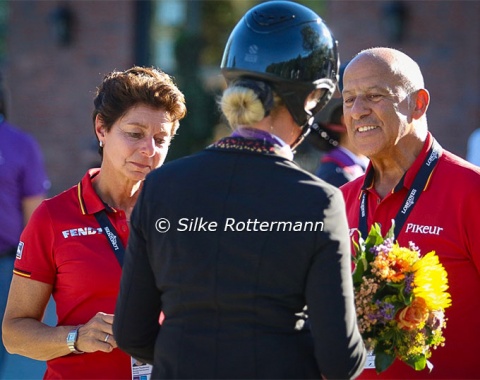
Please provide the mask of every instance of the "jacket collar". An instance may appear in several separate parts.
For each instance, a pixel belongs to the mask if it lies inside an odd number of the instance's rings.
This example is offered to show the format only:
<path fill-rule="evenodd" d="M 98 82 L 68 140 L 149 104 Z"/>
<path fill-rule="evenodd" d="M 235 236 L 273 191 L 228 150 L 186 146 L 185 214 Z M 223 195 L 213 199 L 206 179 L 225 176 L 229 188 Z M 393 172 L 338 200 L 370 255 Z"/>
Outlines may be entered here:
<path fill-rule="evenodd" d="M 289 160 L 293 160 L 293 153 L 288 145 L 280 145 L 268 139 L 256 138 L 249 138 L 241 136 L 232 135 L 221 139 L 208 147 L 209 150 L 217 150 L 265 155 L 281 157 Z"/>

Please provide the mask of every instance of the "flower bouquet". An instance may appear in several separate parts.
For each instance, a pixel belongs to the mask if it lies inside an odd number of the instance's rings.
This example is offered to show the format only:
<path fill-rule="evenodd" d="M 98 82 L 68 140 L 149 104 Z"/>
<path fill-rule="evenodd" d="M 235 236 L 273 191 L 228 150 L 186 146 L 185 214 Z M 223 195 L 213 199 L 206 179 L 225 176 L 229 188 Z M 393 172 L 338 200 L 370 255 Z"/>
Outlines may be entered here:
<path fill-rule="evenodd" d="M 422 370 L 427 366 L 431 371 L 432 365 L 428 360 L 431 355 L 431 350 L 443 345 L 445 340 L 441 331 L 447 326 L 443 311 L 451 305 L 450 293 L 445 292 L 448 288 L 447 274 L 434 251 L 421 256 L 418 248 L 411 241 L 408 248 L 399 246 L 394 240 L 393 225 L 385 237 L 382 236 L 380 226 L 375 224 L 364 241 L 360 235 L 358 244 L 354 242 L 355 250 L 353 280 L 355 291 L 355 303 L 359 327 L 367 349 L 375 356 L 374 363 L 377 373 L 384 372 L 397 358 L 417 370 Z"/>

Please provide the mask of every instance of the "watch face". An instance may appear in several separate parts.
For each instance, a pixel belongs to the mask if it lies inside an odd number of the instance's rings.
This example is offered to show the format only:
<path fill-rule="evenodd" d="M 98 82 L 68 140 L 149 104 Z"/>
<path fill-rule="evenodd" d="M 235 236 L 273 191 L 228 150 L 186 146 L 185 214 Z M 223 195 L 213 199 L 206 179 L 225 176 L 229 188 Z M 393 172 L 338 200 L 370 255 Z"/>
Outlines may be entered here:
<path fill-rule="evenodd" d="M 72 353 L 79 354 L 84 353 L 82 352 L 77 350 L 75 346 L 78 336 L 78 328 L 76 328 L 76 329 L 69 332 L 67 336 L 66 342 L 68 347 Z"/>
<path fill-rule="evenodd" d="M 76 338 L 76 331 L 72 332 L 70 332 L 67 336 L 67 341 L 72 342 L 74 342 Z"/>

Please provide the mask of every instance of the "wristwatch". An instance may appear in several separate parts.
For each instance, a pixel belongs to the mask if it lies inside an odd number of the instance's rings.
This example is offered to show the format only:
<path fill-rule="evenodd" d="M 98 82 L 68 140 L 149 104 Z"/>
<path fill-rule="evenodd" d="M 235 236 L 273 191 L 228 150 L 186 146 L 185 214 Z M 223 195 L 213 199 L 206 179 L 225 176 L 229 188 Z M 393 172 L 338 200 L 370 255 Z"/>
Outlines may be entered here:
<path fill-rule="evenodd" d="M 82 325 L 78 326 L 69 332 L 66 339 L 67 345 L 71 352 L 77 354 L 81 354 L 85 352 L 79 351 L 77 350 L 75 346 L 76 343 L 78 338 L 78 331 L 81 326 Z"/>

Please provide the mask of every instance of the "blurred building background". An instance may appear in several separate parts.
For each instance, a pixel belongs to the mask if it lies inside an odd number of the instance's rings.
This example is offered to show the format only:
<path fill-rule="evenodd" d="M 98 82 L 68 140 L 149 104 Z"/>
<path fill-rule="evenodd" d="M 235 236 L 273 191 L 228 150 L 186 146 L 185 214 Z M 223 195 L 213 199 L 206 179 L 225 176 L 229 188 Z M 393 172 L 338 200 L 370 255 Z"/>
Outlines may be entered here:
<path fill-rule="evenodd" d="M 92 104 L 95 87 L 107 73 L 114 69 L 123 70 L 135 64 L 157 66 L 175 77 L 187 100 L 188 114 L 172 144 L 168 160 L 188 154 L 205 146 L 218 136 L 228 132 L 220 120 L 215 101 L 223 86 L 219 66 L 224 45 L 232 28 L 247 8 L 262 1 L 246 0 L 27 0 L 0 1 L 0 69 L 8 89 L 9 120 L 34 135 L 43 149 L 52 186 L 51 196 L 77 183 L 87 169 L 99 161 L 91 118 Z M 342 61 L 348 61 L 358 50 L 374 46 L 389 46 L 397 48 L 412 56 L 421 65 L 432 100 L 428 115 L 430 129 L 444 147 L 464 158 L 468 135 L 480 124 L 480 1 L 370 1 L 306 0 L 300 2 L 312 8 L 324 18 L 338 40 Z M 299 159 L 307 169 L 312 169 L 317 159 L 304 147 Z"/>
<path fill-rule="evenodd" d="M 244 0 L 0 0 L 0 72 L 8 91 L 8 119 L 33 135 L 41 144 L 52 185 L 49 195 L 54 195 L 77 183 L 88 168 L 99 162 L 91 117 L 94 90 L 105 74 L 115 69 L 123 70 L 135 64 L 156 66 L 173 75 L 187 98 L 188 114 L 172 144 L 168 160 L 192 153 L 229 131 L 221 121 L 214 100 L 223 87 L 219 66 L 223 49 L 232 28 L 247 9 L 262 1 Z M 392 46 L 405 52 L 420 63 L 432 100 L 428 113 L 430 129 L 444 147 L 461 156 L 465 156 L 467 138 L 480 122 L 480 1 L 437 1 L 433 0 L 391 1 L 305 0 L 300 2 L 314 9 L 328 24 L 338 41 L 342 61 L 348 61 L 361 49 L 376 46 Z M 12 355 L 4 378 L 20 379 L 41 378 L 45 364 Z M 315 170 L 320 153 L 304 143 L 296 158 L 307 170 Z M 47 323 L 54 323 L 54 313 L 51 309 L 47 314 Z"/>

